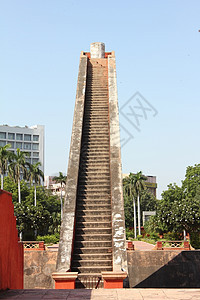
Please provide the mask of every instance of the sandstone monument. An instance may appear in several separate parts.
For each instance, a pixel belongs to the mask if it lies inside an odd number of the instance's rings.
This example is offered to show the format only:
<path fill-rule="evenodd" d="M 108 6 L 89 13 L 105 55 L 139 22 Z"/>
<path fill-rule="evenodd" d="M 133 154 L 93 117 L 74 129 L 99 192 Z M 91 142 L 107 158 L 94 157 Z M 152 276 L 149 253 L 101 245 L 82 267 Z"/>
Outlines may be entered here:
<path fill-rule="evenodd" d="M 53 276 L 57 283 L 57 288 L 63 288 L 64 277 L 73 280 L 78 275 L 79 280 L 86 275 L 91 276 L 103 275 L 104 278 L 108 277 L 119 278 L 123 270 L 127 270 L 127 264 L 125 238 L 125 227 L 122 183 L 120 141 L 116 72 L 115 57 L 114 52 L 105 52 L 105 45 L 101 43 L 92 43 L 90 52 L 81 52 L 73 124 L 69 158 L 65 198 L 57 263 L 57 271 Z"/>

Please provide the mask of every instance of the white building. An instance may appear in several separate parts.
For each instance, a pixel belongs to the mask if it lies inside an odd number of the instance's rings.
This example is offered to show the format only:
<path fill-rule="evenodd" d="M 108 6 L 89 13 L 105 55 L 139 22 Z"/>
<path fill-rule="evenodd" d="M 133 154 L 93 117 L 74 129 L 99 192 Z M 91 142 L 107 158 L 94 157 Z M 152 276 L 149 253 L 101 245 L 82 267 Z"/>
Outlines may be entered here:
<path fill-rule="evenodd" d="M 29 127 L 28 126 L 22 127 L 16 126 L 0 125 L 0 146 L 5 146 L 3 145 L 10 144 L 11 146 L 10 151 L 16 152 L 17 147 L 18 148 L 23 151 L 29 152 L 30 156 L 27 160 L 28 161 L 32 164 L 34 164 L 38 162 L 38 160 L 41 164 L 41 169 L 44 173 L 44 126 L 42 125 L 37 125 Z"/>
<path fill-rule="evenodd" d="M 53 194 L 54 195 L 58 195 L 60 198 L 61 192 L 61 183 L 55 183 L 57 182 L 52 179 L 56 176 L 44 176 L 44 185 L 46 188 L 51 190 Z M 63 185 L 62 190 L 62 194 L 64 197 L 65 193 L 65 189 Z"/>

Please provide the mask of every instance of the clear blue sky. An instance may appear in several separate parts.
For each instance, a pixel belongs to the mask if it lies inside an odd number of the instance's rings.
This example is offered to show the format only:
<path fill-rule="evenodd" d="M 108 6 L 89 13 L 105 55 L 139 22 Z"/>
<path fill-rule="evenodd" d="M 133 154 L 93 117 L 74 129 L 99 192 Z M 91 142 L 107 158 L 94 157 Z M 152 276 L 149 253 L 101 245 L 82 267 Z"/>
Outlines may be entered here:
<path fill-rule="evenodd" d="M 200 1 L 196 0 L 140 1 L 106 1 L 26 0 L 0 1 L 0 100 L 0 124 L 17 125 L 21 126 L 39 124 L 45 125 L 46 135 L 45 165 L 46 175 L 51 175 L 61 171 L 66 172 L 67 166 L 74 108 L 80 51 L 89 51 L 90 43 L 100 41 L 105 43 L 107 52 L 114 50 L 116 54 L 119 104 L 121 108 L 135 92 L 139 91 L 143 96 L 159 113 L 155 116 L 149 115 L 147 119 L 141 121 L 141 132 L 137 132 L 127 120 L 120 114 L 121 125 L 135 136 L 122 149 L 122 163 L 123 173 L 136 172 L 141 170 L 144 174 L 157 176 L 158 188 L 158 196 L 171 181 L 180 184 L 185 174 L 186 167 L 200 162 L 199 114 L 200 110 L 200 86 L 199 81 L 200 63 Z"/>

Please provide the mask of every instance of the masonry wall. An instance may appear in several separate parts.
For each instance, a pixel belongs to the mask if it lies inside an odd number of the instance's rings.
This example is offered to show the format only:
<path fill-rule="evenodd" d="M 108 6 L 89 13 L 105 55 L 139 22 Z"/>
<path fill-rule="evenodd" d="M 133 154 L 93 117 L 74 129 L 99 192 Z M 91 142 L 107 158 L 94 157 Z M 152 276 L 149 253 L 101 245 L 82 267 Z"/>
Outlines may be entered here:
<path fill-rule="evenodd" d="M 130 287 L 147 288 L 191 288 L 200 288 L 200 251 L 195 251 L 159 250 L 156 251 L 134 251 L 128 252 L 128 263 L 129 281 Z"/>
<path fill-rule="evenodd" d="M 16 227 L 16 219 L 14 216 L 14 207 L 12 201 L 12 196 L 10 193 L 0 190 L 0 289 L 23 289 L 23 263 L 24 255 L 23 244 L 18 241 L 18 233 Z"/>
<path fill-rule="evenodd" d="M 54 288 L 54 281 L 52 278 L 51 274 L 56 271 L 57 250 L 56 252 L 52 251 L 34 251 L 28 250 L 30 251 L 25 251 L 24 256 L 24 288 L 27 289 L 37 288 L 42 289 L 49 289 Z"/>
<path fill-rule="evenodd" d="M 127 253 L 128 261 L 129 281 L 130 287 L 143 288 L 158 288 L 163 287 L 168 288 L 172 287 L 177 288 L 185 287 L 200 288 L 200 251 L 166 251 L 162 250 L 160 251 L 132 251 Z M 24 288 L 54 288 L 54 284 L 51 275 L 56 269 L 56 264 L 57 252 L 49 251 L 25 251 L 24 262 Z"/>

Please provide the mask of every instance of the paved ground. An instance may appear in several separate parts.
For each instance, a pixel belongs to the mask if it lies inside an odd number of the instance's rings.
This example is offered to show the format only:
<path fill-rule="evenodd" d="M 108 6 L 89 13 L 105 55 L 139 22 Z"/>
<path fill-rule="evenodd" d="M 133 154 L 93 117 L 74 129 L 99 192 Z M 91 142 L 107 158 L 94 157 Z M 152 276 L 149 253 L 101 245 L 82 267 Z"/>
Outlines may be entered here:
<path fill-rule="evenodd" d="M 148 251 L 151 250 L 156 246 L 142 241 L 133 241 L 134 246 L 135 250 L 146 251 L 144 250 Z"/>
<path fill-rule="evenodd" d="M 0 291 L 0 299 L 29 299 L 33 300 L 48 299 L 55 299 L 77 300 L 81 299 L 88 300 L 134 300 L 161 300 L 165 299 L 176 300 L 200 300 L 200 289 L 111 289 L 83 290 L 79 289 L 73 290 L 39 290 L 34 289 L 32 290 L 16 290 Z"/>

